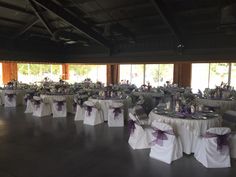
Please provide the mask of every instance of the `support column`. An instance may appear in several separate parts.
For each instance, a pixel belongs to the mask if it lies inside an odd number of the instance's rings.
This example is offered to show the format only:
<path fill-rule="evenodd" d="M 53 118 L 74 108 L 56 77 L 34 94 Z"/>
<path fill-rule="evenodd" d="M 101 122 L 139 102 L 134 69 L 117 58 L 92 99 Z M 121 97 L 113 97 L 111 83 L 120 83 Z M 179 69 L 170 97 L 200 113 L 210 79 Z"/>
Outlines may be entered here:
<path fill-rule="evenodd" d="M 62 64 L 62 80 L 69 80 L 69 64 Z"/>
<path fill-rule="evenodd" d="M 107 67 L 107 85 L 112 84 L 118 84 L 119 82 L 119 65 L 117 64 L 108 64 Z"/>
<path fill-rule="evenodd" d="M 17 63 L 13 62 L 2 62 L 2 71 L 3 83 L 6 84 L 10 81 L 14 79 L 15 80 L 19 79 L 18 78 L 18 74 Z"/>
<path fill-rule="evenodd" d="M 174 84 L 178 84 L 178 86 L 183 87 L 190 87 L 191 85 L 191 75 L 192 67 L 192 63 L 175 63 L 174 66 L 174 80 L 173 82 Z"/>

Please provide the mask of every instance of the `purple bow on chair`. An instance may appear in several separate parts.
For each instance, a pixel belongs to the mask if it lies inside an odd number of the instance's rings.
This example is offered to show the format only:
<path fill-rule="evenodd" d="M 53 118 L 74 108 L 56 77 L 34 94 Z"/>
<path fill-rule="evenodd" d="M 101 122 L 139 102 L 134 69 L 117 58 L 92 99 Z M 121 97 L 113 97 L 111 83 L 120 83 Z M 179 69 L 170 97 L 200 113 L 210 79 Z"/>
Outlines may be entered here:
<path fill-rule="evenodd" d="M 128 130 L 130 134 L 134 133 L 135 127 L 136 129 L 135 125 L 135 121 L 131 119 L 129 120 L 128 121 Z"/>
<path fill-rule="evenodd" d="M 86 106 L 86 110 L 88 111 L 88 116 L 90 116 L 92 111 L 92 108 L 94 107 L 90 106 Z"/>
<path fill-rule="evenodd" d="M 174 135 L 173 131 L 165 131 L 155 128 L 155 131 L 152 133 L 153 135 L 156 139 L 151 142 L 151 145 L 153 145 L 157 144 L 161 146 L 163 146 L 163 142 L 164 140 L 168 140 L 167 134 L 172 135 Z"/>
<path fill-rule="evenodd" d="M 15 94 L 4 94 L 7 95 L 9 102 L 12 102 L 12 100 Z"/>
<path fill-rule="evenodd" d="M 74 113 L 76 111 L 77 103 L 75 102 L 73 102 L 73 107 Z"/>
<path fill-rule="evenodd" d="M 62 106 L 63 106 L 65 101 L 55 101 L 57 104 L 57 111 L 62 111 Z"/>
<path fill-rule="evenodd" d="M 222 148 L 225 146 L 229 146 L 229 143 L 228 138 L 230 134 L 219 135 L 207 132 L 203 137 L 208 138 L 212 138 L 216 137 L 217 139 L 217 150 L 223 152 L 224 149 Z"/>
<path fill-rule="evenodd" d="M 40 107 L 41 101 L 42 100 L 34 100 L 34 105 L 36 105 L 36 109 L 38 109 Z"/>
<path fill-rule="evenodd" d="M 113 109 L 114 117 L 114 118 L 118 118 L 118 115 L 122 112 L 121 109 L 122 108 L 113 108 L 114 110 Z"/>

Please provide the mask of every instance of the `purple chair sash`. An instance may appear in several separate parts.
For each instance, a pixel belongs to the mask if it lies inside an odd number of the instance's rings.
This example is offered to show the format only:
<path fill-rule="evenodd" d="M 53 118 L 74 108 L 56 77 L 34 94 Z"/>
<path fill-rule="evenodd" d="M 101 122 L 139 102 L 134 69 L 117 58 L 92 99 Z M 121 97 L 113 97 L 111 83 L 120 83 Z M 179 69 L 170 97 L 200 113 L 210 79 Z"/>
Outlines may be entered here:
<path fill-rule="evenodd" d="M 92 111 L 93 106 L 86 106 L 86 110 L 88 111 L 88 116 L 90 116 Z"/>
<path fill-rule="evenodd" d="M 55 101 L 53 102 L 57 103 L 57 111 L 62 111 L 62 107 L 64 106 L 65 101 Z"/>
<path fill-rule="evenodd" d="M 117 117 L 118 119 L 118 115 L 122 112 L 121 109 L 122 108 L 113 108 L 114 110 L 113 111 L 115 120 Z"/>
<path fill-rule="evenodd" d="M 217 138 L 217 150 L 223 152 L 224 148 L 222 147 L 226 146 L 229 146 L 229 142 L 228 139 L 230 134 L 228 133 L 229 134 L 219 135 L 207 132 L 205 135 L 202 136 L 205 138 Z"/>
<path fill-rule="evenodd" d="M 36 109 L 38 109 L 40 107 L 41 101 L 42 100 L 34 100 L 34 105 L 36 105 Z"/>
<path fill-rule="evenodd" d="M 12 102 L 13 98 L 15 95 L 16 94 L 6 94 L 8 93 L 4 94 L 8 97 L 9 102 Z"/>
<path fill-rule="evenodd" d="M 129 134 L 133 134 L 136 127 L 135 126 L 136 121 L 135 121 L 131 119 L 129 120 L 128 121 L 128 128 Z"/>
<path fill-rule="evenodd" d="M 174 135 L 173 131 L 163 131 L 159 129 L 155 128 L 153 133 L 152 134 L 156 139 L 151 142 L 151 145 L 153 145 L 157 144 L 161 146 L 163 146 L 163 142 L 164 140 L 168 140 L 167 134 L 172 135 Z"/>

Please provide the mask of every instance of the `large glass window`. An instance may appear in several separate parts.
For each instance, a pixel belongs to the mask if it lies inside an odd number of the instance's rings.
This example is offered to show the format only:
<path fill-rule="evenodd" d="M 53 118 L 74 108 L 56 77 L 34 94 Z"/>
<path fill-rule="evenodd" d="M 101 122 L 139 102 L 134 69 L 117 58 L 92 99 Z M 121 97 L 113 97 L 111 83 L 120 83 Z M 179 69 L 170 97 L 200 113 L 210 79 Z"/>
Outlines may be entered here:
<path fill-rule="evenodd" d="M 37 81 L 41 81 L 46 77 L 47 77 L 51 80 L 55 81 L 59 81 L 59 80 L 62 76 L 62 69 L 61 65 L 51 64 L 17 64 L 18 70 L 18 81 L 25 83 L 32 83 Z"/>
<path fill-rule="evenodd" d="M 106 83 L 107 76 L 106 71 L 106 65 L 86 65 L 74 64 L 70 64 L 69 67 L 69 78 L 71 82 L 79 82 L 83 81 L 87 78 L 89 78 L 94 82 L 101 81 L 102 83 Z"/>
<path fill-rule="evenodd" d="M 223 83 L 233 84 L 234 80 L 236 81 L 236 73 L 234 73 L 234 71 L 236 72 L 236 64 L 234 67 L 234 63 L 195 63 L 197 64 L 192 64 L 192 79 L 191 88 L 192 86 L 194 92 L 197 92 L 198 88 L 199 89 L 203 91 L 206 88 L 215 88 L 215 87 L 220 85 L 223 81 Z M 231 74 L 230 76 L 230 67 L 232 67 Z M 231 79 L 231 83 L 230 81 Z"/>
<path fill-rule="evenodd" d="M 120 81 L 127 81 L 127 80 L 131 83 L 137 85 L 138 87 L 145 83 L 146 85 L 148 82 L 154 87 L 159 86 L 163 86 L 166 81 L 174 82 L 173 81 L 173 64 L 132 64 L 134 65 L 128 64 L 130 65 L 120 65 Z"/>

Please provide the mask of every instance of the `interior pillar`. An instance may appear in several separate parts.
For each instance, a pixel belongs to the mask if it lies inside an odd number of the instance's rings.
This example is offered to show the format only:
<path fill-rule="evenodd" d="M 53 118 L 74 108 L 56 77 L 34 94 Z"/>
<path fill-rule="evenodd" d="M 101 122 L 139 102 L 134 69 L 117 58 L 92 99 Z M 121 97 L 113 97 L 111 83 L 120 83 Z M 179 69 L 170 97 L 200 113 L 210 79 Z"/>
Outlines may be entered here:
<path fill-rule="evenodd" d="M 6 84 L 10 81 L 14 79 L 15 80 L 19 79 L 18 78 L 18 76 L 17 63 L 13 62 L 2 62 L 2 71 L 3 83 Z"/>
<path fill-rule="evenodd" d="M 119 65 L 117 64 L 108 64 L 107 67 L 107 85 L 112 84 L 118 84 L 119 82 Z"/>
<path fill-rule="evenodd" d="M 178 84 L 178 86 L 183 87 L 190 87 L 191 85 L 191 78 L 192 64 L 190 63 L 175 63 L 174 66 L 174 80 L 173 82 L 174 84 Z"/>
<path fill-rule="evenodd" d="M 62 64 L 62 80 L 69 80 L 69 64 Z"/>

